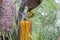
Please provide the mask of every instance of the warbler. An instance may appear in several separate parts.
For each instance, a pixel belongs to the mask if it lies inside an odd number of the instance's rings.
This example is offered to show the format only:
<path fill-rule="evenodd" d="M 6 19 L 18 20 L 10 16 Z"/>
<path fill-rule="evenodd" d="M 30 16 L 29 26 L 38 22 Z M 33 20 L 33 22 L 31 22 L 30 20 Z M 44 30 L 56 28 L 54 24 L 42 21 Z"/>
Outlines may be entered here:
<path fill-rule="evenodd" d="M 26 5 L 28 8 L 28 12 L 27 10 L 29 17 L 28 15 L 29 18 L 33 17 L 34 14 L 30 11 L 35 8 L 41 4 L 41 0 L 21 0 L 22 2 L 21 3 L 21 7 L 20 5 L 18 16 L 19 14 L 19 19 L 20 21 L 22 17 L 21 13 L 23 13 L 25 8 Z M 30 13 L 31 13 L 31 14 L 30 15 Z"/>
<path fill-rule="evenodd" d="M 16 23 L 17 22 L 21 21 L 21 20 L 23 16 L 23 15 L 20 14 L 24 14 L 25 5 L 26 6 L 28 7 L 28 11 L 27 12 L 28 16 L 26 17 L 30 18 L 33 18 L 35 15 L 36 14 L 30 11 L 32 10 L 41 4 L 42 1 L 40 0 L 21 0 L 21 6 L 20 4 L 18 15 Z"/>

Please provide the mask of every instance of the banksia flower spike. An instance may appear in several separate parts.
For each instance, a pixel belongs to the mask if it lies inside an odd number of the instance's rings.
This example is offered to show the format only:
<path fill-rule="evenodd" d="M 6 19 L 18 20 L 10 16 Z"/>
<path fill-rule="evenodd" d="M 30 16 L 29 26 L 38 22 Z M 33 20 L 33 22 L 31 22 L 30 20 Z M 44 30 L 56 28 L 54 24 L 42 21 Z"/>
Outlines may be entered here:
<path fill-rule="evenodd" d="M 14 14 L 12 9 L 13 7 L 12 3 L 13 5 L 13 1 L 11 0 L 3 0 L 2 2 L 2 6 L 0 10 L 1 11 L 0 14 L 0 28 L 4 31 L 10 31 L 11 26 L 13 19 L 13 14 Z"/>

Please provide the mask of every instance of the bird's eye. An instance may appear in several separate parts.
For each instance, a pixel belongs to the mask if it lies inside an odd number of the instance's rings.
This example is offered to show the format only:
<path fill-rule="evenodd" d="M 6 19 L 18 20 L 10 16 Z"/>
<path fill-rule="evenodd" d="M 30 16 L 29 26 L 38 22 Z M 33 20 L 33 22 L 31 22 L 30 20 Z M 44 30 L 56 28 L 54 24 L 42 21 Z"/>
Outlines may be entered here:
<path fill-rule="evenodd" d="M 32 15 L 34 15 L 33 13 Z"/>

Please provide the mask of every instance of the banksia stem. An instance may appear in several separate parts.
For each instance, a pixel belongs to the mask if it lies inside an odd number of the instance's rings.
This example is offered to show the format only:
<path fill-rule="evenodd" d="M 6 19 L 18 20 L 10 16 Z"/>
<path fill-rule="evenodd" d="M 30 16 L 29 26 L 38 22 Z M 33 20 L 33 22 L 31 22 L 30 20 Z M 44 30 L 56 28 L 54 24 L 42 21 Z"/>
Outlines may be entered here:
<path fill-rule="evenodd" d="M 19 28 L 20 26 L 19 30 L 20 34 L 19 37 L 20 39 L 18 40 L 30 40 L 30 36 L 29 35 L 31 31 L 31 24 L 29 20 L 25 19 L 23 21 L 22 19 L 20 23 L 19 24 Z"/>
<path fill-rule="evenodd" d="M 0 0 L 0 6 L 2 4 L 2 0 Z"/>

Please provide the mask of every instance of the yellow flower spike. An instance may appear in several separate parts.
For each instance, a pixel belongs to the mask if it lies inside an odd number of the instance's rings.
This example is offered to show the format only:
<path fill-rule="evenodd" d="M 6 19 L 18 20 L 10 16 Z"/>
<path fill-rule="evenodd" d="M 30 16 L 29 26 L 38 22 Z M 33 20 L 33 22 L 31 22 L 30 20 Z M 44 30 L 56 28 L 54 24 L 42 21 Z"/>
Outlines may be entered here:
<path fill-rule="evenodd" d="M 31 25 L 32 25 L 30 21 L 27 19 L 25 18 L 19 22 L 19 34 L 20 32 L 19 36 L 19 40 L 30 40 L 30 35 L 29 35 L 31 31 Z"/>

